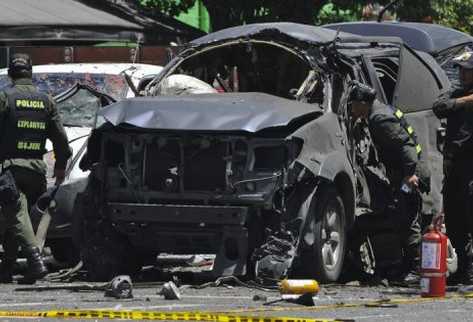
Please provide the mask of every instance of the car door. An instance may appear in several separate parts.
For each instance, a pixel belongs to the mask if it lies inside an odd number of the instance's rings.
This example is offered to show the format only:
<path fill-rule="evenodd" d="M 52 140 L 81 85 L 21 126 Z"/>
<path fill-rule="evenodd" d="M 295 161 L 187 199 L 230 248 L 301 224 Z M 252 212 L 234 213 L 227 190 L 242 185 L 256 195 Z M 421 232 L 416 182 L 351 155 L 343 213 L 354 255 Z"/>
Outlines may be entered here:
<path fill-rule="evenodd" d="M 441 200 L 441 186 L 443 177 L 442 164 L 442 157 L 437 148 L 437 130 L 441 124 L 432 111 L 432 107 L 439 95 L 450 88 L 450 82 L 441 68 L 436 62 L 433 57 L 426 53 L 417 52 L 405 46 L 401 46 L 399 58 L 378 56 L 370 58 L 370 65 L 376 70 L 376 74 L 386 97 L 385 102 L 402 111 L 410 125 L 414 128 L 419 142 L 422 147 L 421 161 L 431 170 L 431 194 L 423 196 L 424 204 L 423 212 L 429 214 L 436 214 L 442 209 Z"/>

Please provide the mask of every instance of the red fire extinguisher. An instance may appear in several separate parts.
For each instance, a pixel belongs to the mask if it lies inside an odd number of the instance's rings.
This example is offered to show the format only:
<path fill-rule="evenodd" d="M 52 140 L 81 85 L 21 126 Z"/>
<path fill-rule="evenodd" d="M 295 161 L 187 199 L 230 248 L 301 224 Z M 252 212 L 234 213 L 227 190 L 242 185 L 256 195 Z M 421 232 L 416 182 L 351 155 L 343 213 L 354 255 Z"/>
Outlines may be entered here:
<path fill-rule="evenodd" d="M 422 236 L 421 259 L 421 278 L 420 282 L 421 290 L 421 296 L 426 297 L 441 297 L 445 296 L 446 288 L 447 256 L 447 236 L 441 232 L 441 225 L 443 221 L 443 216 L 439 216 L 433 220 L 433 223 L 428 227 L 427 232 Z"/>

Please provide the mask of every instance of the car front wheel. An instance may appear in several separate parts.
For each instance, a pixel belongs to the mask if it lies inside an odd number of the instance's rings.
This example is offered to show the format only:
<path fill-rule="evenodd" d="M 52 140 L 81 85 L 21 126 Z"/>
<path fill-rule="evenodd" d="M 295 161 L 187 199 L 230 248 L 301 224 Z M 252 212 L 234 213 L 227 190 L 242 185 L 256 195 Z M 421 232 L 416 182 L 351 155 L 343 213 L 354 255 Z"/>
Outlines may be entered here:
<path fill-rule="evenodd" d="M 330 185 L 321 185 L 314 197 L 315 206 L 311 208 L 311 212 L 309 215 L 309 228 L 314 237 L 314 242 L 309 253 L 305 255 L 304 263 L 311 273 L 313 277 L 322 282 L 332 282 L 337 281 L 341 273 L 344 261 L 346 249 L 346 225 L 345 208 L 342 199 L 335 188 Z"/>

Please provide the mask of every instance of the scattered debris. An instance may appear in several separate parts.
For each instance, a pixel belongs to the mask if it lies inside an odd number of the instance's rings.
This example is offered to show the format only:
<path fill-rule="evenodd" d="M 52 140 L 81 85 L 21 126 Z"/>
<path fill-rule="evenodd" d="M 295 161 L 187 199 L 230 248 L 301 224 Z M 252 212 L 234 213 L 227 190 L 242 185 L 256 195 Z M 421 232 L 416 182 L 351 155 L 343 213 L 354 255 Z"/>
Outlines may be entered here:
<path fill-rule="evenodd" d="M 314 298 L 314 294 L 308 293 L 300 295 L 298 294 L 283 294 L 282 293 L 281 298 L 267 302 L 266 302 L 262 304 L 266 306 L 284 301 L 291 303 L 307 306 L 315 306 Z"/>
<path fill-rule="evenodd" d="M 364 305 L 365 307 L 374 308 L 396 308 L 400 305 L 393 303 L 380 302 L 378 303 L 365 303 Z"/>
<path fill-rule="evenodd" d="M 74 267 L 63 270 L 58 271 L 58 272 L 48 274 L 46 277 L 47 280 L 52 281 L 62 281 L 66 282 L 70 281 L 75 278 L 76 278 L 79 273 L 79 272 L 83 267 L 83 262 L 81 261 L 74 266 Z"/>
<path fill-rule="evenodd" d="M 336 291 L 329 290 L 325 290 L 322 292 L 326 295 L 336 295 L 339 293 Z"/>
<path fill-rule="evenodd" d="M 158 293 L 159 295 L 163 295 L 166 300 L 180 300 L 181 298 L 180 292 L 178 288 L 175 284 L 174 282 L 170 281 L 166 283 L 165 283 L 162 288 Z"/>
<path fill-rule="evenodd" d="M 361 285 L 359 281 L 351 281 L 345 284 L 347 286 L 359 286 Z"/>
<path fill-rule="evenodd" d="M 266 295 L 256 294 L 253 297 L 253 301 L 262 301 L 266 302 L 267 301 L 267 297 Z"/>
<path fill-rule="evenodd" d="M 132 291 L 132 283 L 131 278 L 127 275 L 121 275 L 112 279 L 105 290 L 104 297 L 113 297 L 119 299 L 126 299 L 133 298 Z"/>
<path fill-rule="evenodd" d="M 292 264 L 296 251 L 296 244 L 297 242 L 290 231 L 278 231 L 269 236 L 266 242 L 262 246 L 255 250 L 252 256 L 255 266 L 256 277 L 265 282 L 272 281 L 276 281 L 286 277 Z"/>
<path fill-rule="evenodd" d="M 300 296 L 296 299 L 291 301 L 290 299 L 289 301 L 300 305 L 307 306 L 315 306 L 314 298 L 313 294 L 309 293 L 307 293 Z"/>
<path fill-rule="evenodd" d="M 191 286 L 189 287 L 196 289 L 202 289 L 208 287 L 213 287 L 226 286 L 226 283 L 233 282 L 238 285 L 241 286 L 251 289 L 257 289 L 261 291 L 272 292 L 277 292 L 279 291 L 277 287 L 263 286 L 254 281 L 252 281 L 242 282 L 241 280 L 234 276 L 225 276 L 217 279 L 213 282 L 210 282 L 199 285 Z"/>

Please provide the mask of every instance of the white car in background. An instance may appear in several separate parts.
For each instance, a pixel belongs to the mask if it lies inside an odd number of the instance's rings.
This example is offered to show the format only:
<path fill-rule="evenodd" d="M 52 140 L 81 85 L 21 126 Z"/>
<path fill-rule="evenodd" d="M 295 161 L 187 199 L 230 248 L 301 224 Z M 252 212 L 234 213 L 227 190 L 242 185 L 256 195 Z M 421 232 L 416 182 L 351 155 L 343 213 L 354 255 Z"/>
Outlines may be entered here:
<path fill-rule="evenodd" d="M 88 173 L 81 171 L 78 166 L 80 159 L 85 151 L 87 139 L 96 122 L 96 113 L 100 107 L 107 105 L 115 101 L 135 96 L 135 91 L 142 88 L 162 70 L 161 66 L 145 64 L 115 63 L 83 63 L 81 64 L 57 64 L 33 66 L 33 84 L 42 92 L 52 95 L 57 103 L 57 107 L 66 131 L 73 154 L 66 170 L 66 180 L 56 195 L 57 207 L 49 229 L 47 242 L 57 260 L 72 262 L 79 258 L 72 248 L 71 237 L 71 225 L 73 206 L 76 194 L 85 187 Z M 52 186 L 53 182 L 52 173 L 54 165 L 54 155 L 52 151 L 52 144 L 48 141 L 46 147 L 49 152 L 43 157 L 48 166 L 48 185 Z M 11 85 L 6 69 L 0 69 L 0 89 Z"/>

